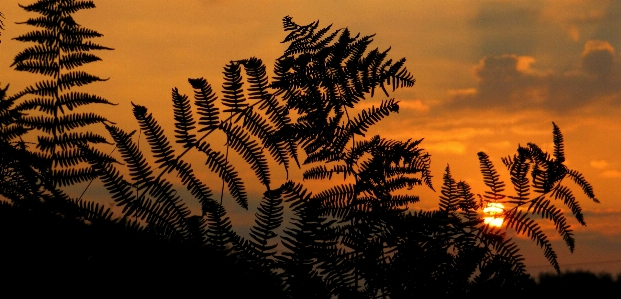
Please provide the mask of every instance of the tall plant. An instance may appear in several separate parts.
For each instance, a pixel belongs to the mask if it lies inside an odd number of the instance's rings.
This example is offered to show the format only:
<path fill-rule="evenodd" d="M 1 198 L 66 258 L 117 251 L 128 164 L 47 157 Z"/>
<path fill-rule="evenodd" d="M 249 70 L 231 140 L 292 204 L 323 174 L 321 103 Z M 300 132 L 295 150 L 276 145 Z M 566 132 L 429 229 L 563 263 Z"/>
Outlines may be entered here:
<path fill-rule="evenodd" d="M 94 43 L 90 39 L 102 36 L 99 32 L 81 26 L 72 17 L 78 11 L 96 7 L 92 1 L 63 0 L 40 0 L 22 7 L 25 11 L 38 13 L 40 15 L 18 24 L 26 24 L 37 28 L 13 39 L 23 42 L 35 43 L 15 56 L 12 66 L 17 70 L 46 76 L 47 79 L 34 83 L 12 98 L 27 97 L 17 105 L 16 110 L 24 114 L 19 121 L 21 125 L 38 133 L 36 145 L 37 151 L 32 151 L 47 163 L 47 169 L 42 174 L 53 188 L 66 186 L 92 179 L 96 176 L 92 169 L 83 163 L 87 160 L 77 146 L 82 145 L 90 145 L 107 142 L 104 136 L 92 132 L 90 125 L 108 123 L 107 118 L 92 112 L 78 112 L 74 109 L 95 104 L 112 104 L 107 100 L 96 95 L 73 91 L 77 87 L 100 81 L 107 80 L 77 69 L 82 65 L 102 60 L 91 52 L 95 50 L 113 50 Z"/>
<path fill-rule="evenodd" d="M 125 179 L 112 161 L 99 159 L 100 154 L 86 147 L 81 147 L 126 217 L 135 217 L 146 223 L 146 228 L 162 238 L 212 247 L 233 257 L 256 273 L 279 276 L 286 295 L 291 298 L 343 296 L 348 297 L 412 297 L 424 290 L 447 298 L 497 287 L 519 290 L 528 278 L 518 247 L 512 240 L 506 239 L 503 230 L 484 223 L 480 210 L 490 203 L 516 205 L 501 212 L 507 226 L 529 236 L 541 247 L 552 265 L 558 270 L 556 256 L 540 227 L 529 215 L 540 215 L 552 221 L 572 250 L 573 238 L 561 210 L 551 204 L 551 199 L 561 198 L 580 222 L 583 218 L 576 199 L 560 182 L 568 176 L 580 185 L 589 198 L 595 200 L 591 187 L 579 173 L 564 167 L 563 139 L 559 129 L 554 124 L 555 153 L 551 156 L 532 145 L 520 147 L 515 157 L 505 159 L 517 195 L 504 195 L 504 185 L 485 153 L 479 154 L 484 181 L 491 190 L 478 199 L 466 183 L 454 181 L 447 166 L 443 181 L 439 209 L 427 212 L 409 212 L 407 207 L 420 199 L 407 191 L 421 184 L 431 188 L 430 156 L 419 146 L 422 140 L 396 141 L 377 136 L 366 138 L 367 129 L 400 108 L 393 98 L 353 116 L 353 108 L 379 89 L 388 96 L 389 88 L 412 87 L 414 79 L 404 66 L 405 59 L 394 61 L 388 58 L 388 51 L 367 50 L 373 36 L 352 36 L 346 28 L 329 33 L 332 26 L 321 28 L 317 21 L 302 27 L 286 17 L 283 21 L 289 47 L 275 63 L 275 78 L 269 82 L 263 63 L 257 58 L 232 61 L 225 66 L 221 100 L 205 79 L 188 79 L 194 90 L 195 115 L 189 98 L 175 88 L 172 92 L 175 123 L 175 141 L 182 147 L 178 153 L 162 128 L 145 106 L 134 105 L 134 115 L 147 138 L 155 163 L 153 167 L 131 139 L 132 134 L 112 125 L 106 125 L 129 169 L 129 178 Z M 257 180 L 266 188 L 248 239 L 235 232 L 223 206 L 216 200 L 210 186 L 197 178 L 193 165 L 182 159 L 190 150 L 202 153 L 208 169 L 218 175 L 228 187 L 230 195 L 244 208 L 248 208 L 248 195 L 233 162 L 222 151 L 229 148 L 236 152 L 254 172 Z M 327 189 L 313 192 L 292 179 L 275 185 L 267 162 L 270 158 L 288 169 L 293 162 L 304 165 L 303 180 L 346 180 Z M 202 207 L 202 214 L 194 215 L 165 176 L 174 171 Z M 216 133 L 226 135 L 226 149 L 221 149 L 207 142 Z M 284 209 L 289 209 L 293 216 L 280 235 L 276 232 L 284 222 Z M 534 198 L 529 197 L 530 189 L 539 194 Z M 229 115 L 221 115 L 219 106 Z"/>

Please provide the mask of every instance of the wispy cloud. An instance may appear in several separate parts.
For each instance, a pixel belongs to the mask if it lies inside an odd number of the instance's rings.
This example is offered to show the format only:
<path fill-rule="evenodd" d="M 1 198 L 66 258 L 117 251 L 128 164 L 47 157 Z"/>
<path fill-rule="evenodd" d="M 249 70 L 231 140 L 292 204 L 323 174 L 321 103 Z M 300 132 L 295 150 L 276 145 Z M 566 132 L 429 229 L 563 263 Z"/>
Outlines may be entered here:
<path fill-rule="evenodd" d="M 606 160 L 594 160 L 590 162 L 590 166 L 597 169 L 602 169 L 606 168 L 609 164 Z"/>
<path fill-rule="evenodd" d="M 615 170 L 607 170 L 601 173 L 601 175 L 602 177 L 607 178 L 621 178 L 621 171 Z"/>

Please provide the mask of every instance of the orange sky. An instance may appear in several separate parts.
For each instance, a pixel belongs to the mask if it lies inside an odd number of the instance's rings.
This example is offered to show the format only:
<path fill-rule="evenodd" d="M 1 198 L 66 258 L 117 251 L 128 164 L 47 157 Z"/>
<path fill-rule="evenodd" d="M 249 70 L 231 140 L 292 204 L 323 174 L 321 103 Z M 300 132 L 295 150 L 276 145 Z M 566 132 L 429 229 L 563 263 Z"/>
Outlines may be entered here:
<path fill-rule="evenodd" d="M 281 17 L 289 15 L 302 25 L 319 19 L 322 25 L 334 24 L 334 28 L 348 27 L 353 33 L 376 34 L 374 46 L 383 49 L 392 46 L 391 58 L 407 57 L 406 65 L 417 80 L 415 87 L 392 94 L 402 103 L 400 112 L 381 123 L 370 133 L 393 139 L 426 138 L 422 145 L 431 154 L 435 188 L 440 188 L 443 170 L 448 162 L 454 177 L 471 183 L 475 193 L 484 191 L 476 153 L 482 150 L 492 157 L 498 169 L 502 166 L 500 158 L 514 153 L 518 144 L 534 142 L 548 150 L 552 148 L 552 120 L 564 133 L 568 167 L 582 172 L 592 184 L 602 204 L 594 204 L 574 189 L 585 211 L 588 227 L 580 227 L 573 221 L 577 242 L 575 254 L 571 255 L 561 241 L 554 242 L 563 270 L 580 268 L 621 272 L 621 201 L 615 188 L 621 181 L 621 9 L 621 1 L 488 1 L 476 0 L 428 1 L 292 0 L 270 1 L 204 0 L 98 0 L 96 9 L 79 13 L 75 18 L 79 23 L 106 35 L 94 41 L 116 50 L 97 53 L 103 60 L 84 69 L 111 80 L 95 84 L 84 89 L 120 104 L 115 107 L 101 109 L 102 113 L 126 129 L 138 128 L 131 114 L 131 101 L 148 106 L 167 130 L 172 133 L 171 87 L 177 87 L 185 94 L 192 92 L 186 78 L 206 77 L 215 88 L 222 85 L 222 67 L 229 61 L 255 56 L 263 59 L 269 68 L 284 49 Z M 12 84 L 10 91 L 17 92 L 41 77 L 19 73 L 8 68 L 14 56 L 27 45 L 9 39 L 32 29 L 28 26 L 14 24 L 31 16 L 20 9 L 16 3 L 28 4 L 33 1 L 4 0 L 0 8 L 6 17 L 0 53 L 0 82 Z M 523 242 L 527 265 L 547 265 L 542 253 L 528 242 Z M 422 199 L 419 209 L 437 206 L 437 194 L 418 188 Z M 364 103 L 369 106 L 385 98 L 380 94 Z M 551 267 L 531 267 L 531 272 L 550 271 Z M 251 211 L 236 218 L 241 219 L 255 212 Z"/>

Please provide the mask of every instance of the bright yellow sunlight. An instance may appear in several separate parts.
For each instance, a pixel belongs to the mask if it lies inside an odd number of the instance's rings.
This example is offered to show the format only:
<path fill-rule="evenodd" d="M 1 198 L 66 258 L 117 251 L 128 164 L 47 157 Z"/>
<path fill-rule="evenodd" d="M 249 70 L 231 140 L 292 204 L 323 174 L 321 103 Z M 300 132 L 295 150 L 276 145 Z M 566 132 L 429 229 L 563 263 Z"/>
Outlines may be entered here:
<path fill-rule="evenodd" d="M 487 203 L 487 205 L 483 210 L 484 213 L 490 215 L 486 217 L 484 217 L 484 223 L 490 225 L 490 226 L 501 227 L 504 221 L 504 217 L 502 217 L 502 215 L 504 211 L 504 207 L 501 203 L 497 203 L 493 202 L 491 203 Z"/>

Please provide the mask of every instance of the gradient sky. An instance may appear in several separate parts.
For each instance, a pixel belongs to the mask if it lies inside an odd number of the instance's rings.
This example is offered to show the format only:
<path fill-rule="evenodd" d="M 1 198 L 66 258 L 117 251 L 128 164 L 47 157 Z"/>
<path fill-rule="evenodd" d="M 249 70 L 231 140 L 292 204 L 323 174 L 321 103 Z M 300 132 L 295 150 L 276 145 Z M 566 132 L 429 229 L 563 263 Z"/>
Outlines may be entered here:
<path fill-rule="evenodd" d="M 621 272 L 621 201 L 617 187 L 621 178 L 621 1 L 494 1 L 472 0 L 433 1 L 289 0 L 274 1 L 202 0 L 98 0 L 96 9 L 76 14 L 78 23 L 105 34 L 95 41 L 116 50 L 97 53 L 103 60 L 84 69 L 111 80 L 82 88 L 120 104 L 111 108 L 103 108 L 99 111 L 126 129 L 135 129 L 130 102 L 146 105 L 172 134 L 171 88 L 178 87 L 183 94 L 192 92 L 186 78 L 206 77 L 217 90 L 222 82 L 222 67 L 229 61 L 255 56 L 263 59 L 269 69 L 285 48 L 281 19 L 288 14 L 301 25 L 320 19 L 320 25 L 333 24 L 333 28 L 348 28 L 363 35 L 376 34 L 373 48 L 391 48 L 391 58 L 407 57 L 406 65 L 416 78 L 416 86 L 391 94 L 401 102 L 401 111 L 374 128 L 371 133 L 400 140 L 426 138 L 422 145 L 432 156 L 432 168 L 436 190 L 440 187 L 443 170 L 449 163 L 454 178 L 469 182 L 475 193 L 484 193 L 476 152 L 484 151 L 493 158 L 497 169 L 502 169 L 500 158 L 514 153 L 517 145 L 533 142 L 548 150 L 552 149 L 552 121 L 560 127 L 565 138 L 567 165 L 583 173 L 593 186 L 601 204 L 592 203 L 570 182 L 585 212 L 586 228 L 570 218 L 577 240 L 576 251 L 571 255 L 554 231 L 551 223 L 541 222 L 553 241 L 562 269 Z M 0 82 L 12 84 L 10 91 L 17 92 L 41 77 L 10 70 L 11 59 L 27 45 L 9 39 L 32 29 L 15 23 L 31 17 L 16 5 L 33 2 L 4 0 L 0 7 L 6 18 L 0 46 Z M 531 242 L 519 238 L 530 272 L 551 271 L 541 251 Z M 419 187 L 417 191 L 422 198 L 419 208 L 427 209 L 437 206 L 437 194 Z M 232 217 L 244 224 L 254 214 L 253 210 Z M 385 97 L 379 94 L 365 102 L 366 107 L 380 102 Z M 508 173 L 500 172 L 507 182 Z"/>

